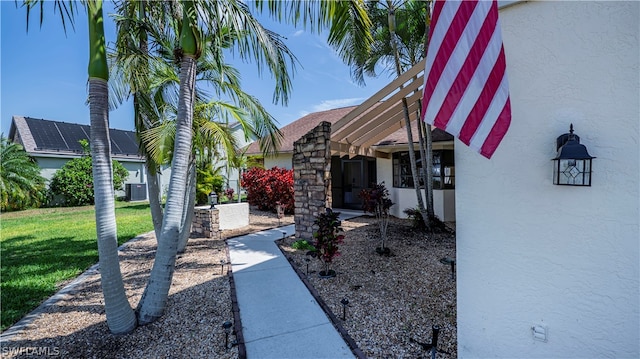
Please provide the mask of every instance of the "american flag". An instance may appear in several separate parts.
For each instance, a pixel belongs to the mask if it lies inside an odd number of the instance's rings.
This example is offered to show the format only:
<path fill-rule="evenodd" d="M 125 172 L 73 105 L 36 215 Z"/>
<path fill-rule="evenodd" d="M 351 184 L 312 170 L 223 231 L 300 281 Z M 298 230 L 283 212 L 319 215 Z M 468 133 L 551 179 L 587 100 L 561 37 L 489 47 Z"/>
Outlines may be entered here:
<path fill-rule="evenodd" d="M 435 0 L 433 9 L 430 38 L 426 57 L 425 80 L 423 89 L 422 118 L 427 122 L 457 137 L 471 148 L 487 158 L 491 157 L 509 128 L 511 113 L 505 58 L 498 15 L 497 1 L 443 1 Z"/>

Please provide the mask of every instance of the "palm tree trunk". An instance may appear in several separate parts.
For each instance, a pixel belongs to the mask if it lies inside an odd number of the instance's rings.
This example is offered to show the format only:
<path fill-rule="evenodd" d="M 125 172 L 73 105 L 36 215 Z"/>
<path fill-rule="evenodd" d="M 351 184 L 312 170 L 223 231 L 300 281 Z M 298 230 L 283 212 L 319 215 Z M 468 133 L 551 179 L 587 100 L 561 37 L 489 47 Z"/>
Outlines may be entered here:
<path fill-rule="evenodd" d="M 178 253 L 182 253 L 185 251 L 187 243 L 191 233 L 191 225 L 193 220 L 196 191 L 196 170 L 195 159 L 192 160 L 189 166 L 187 185 L 188 193 L 188 198 L 185 202 L 185 207 L 183 211 L 183 218 L 177 250 Z"/>
<path fill-rule="evenodd" d="M 123 334 L 131 332 L 136 326 L 136 317 L 126 296 L 119 263 L 115 209 L 115 195 L 113 187 L 113 179 L 110 142 L 108 124 L 108 72 L 106 59 L 102 7 L 102 1 L 97 1 L 88 3 L 90 51 L 89 76 L 89 91 L 91 134 L 91 148 L 96 224 L 101 282 L 104 297 L 107 322 L 110 331 L 115 334 Z"/>
<path fill-rule="evenodd" d="M 427 228 L 429 228 L 429 218 L 424 205 L 418 174 L 415 152 L 413 145 L 413 138 L 409 113 L 406 97 L 402 101 L 407 133 L 409 155 L 413 181 L 419 210 L 422 218 Z M 391 0 L 387 0 L 388 12 L 389 10 L 388 17 L 391 43 L 394 55 L 396 73 L 398 77 L 402 74 L 395 33 L 395 11 L 394 6 Z"/>
<path fill-rule="evenodd" d="M 425 184 L 425 190 L 426 210 L 429 218 L 433 218 L 434 214 L 433 199 L 433 166 L 431 144 L 432 146 L 431 137 L 431 127 L 424 122 L 420 117 L 419 109 L 417 112 L 418 122 L 417 120 L 419 135 L 419 146 L 422 159 L 423 157 L 422 177 Z"/>
<path fill-rule="evenodd" d="M 424 129 L 425 145 L 425 155 L 426 159 L 425 164 L 426 180 L 427 202 L 427 212 L 430 218 L 433 218 L 435 215 L 434 211 L 433 184 L 433 165 L 432 132 L 432 126 L 422 121 L 422 119 L 419 119 L 420 123 L 422 123 Z"/>
<path fill-rule="evenodd" d="M 150 164 L 150 161 L 147 157 L 145 164 L 147 171 L 147 177 L 149 197 L 150 208 L 156 239 L 160 238 L 160 234 L 163 217 L 163 213 L 161 201 L 161 193 L 159 179 L 159 174 L 157 168 L 156 168 Z"/>
<path fill-rule="evenodd" d="M 193 107 L 196 69 L 196 59 L 186 54 L 182 57 L 180 76 L 180 93 L 178 109 L 178 121 L 177 125 L 171 176 L 163 223 L 156 256 L 149 281 L 138 307 L 138 320 L 141 325 L 149 324 L 162 316 L 168 299 L 168 294 L 174 272 L 178 241 L 182 220 L 186 190 L 187 175 L 191 154 L 192 140 Z"/>

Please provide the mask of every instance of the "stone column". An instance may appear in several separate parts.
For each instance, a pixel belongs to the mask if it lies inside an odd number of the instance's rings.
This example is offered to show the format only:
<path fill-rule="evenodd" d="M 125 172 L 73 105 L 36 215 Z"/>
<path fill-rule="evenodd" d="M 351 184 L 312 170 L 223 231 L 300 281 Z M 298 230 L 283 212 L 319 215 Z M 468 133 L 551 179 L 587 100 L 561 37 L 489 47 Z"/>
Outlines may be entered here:
<path fill-rule="evenodd" d="M 327 208 L 331 208 L 331 158 L 330 145 L 331 123 L 322 121 L 318 126 L 294 143 L 293 165 L 294 173 L 294 186 L 295 204 L 294 217 L 296 238 L 312 241 L 313 223 L 316 217 Z"/>
<path fill-rule="evenodd" d="M 216 239 L 221 239 L 221 232 L 219 228 L 219 209 L 212 209 L 208 206 L 194 207 L 194 216 L 191 231 L 191 237 L 202 237 Z"/>

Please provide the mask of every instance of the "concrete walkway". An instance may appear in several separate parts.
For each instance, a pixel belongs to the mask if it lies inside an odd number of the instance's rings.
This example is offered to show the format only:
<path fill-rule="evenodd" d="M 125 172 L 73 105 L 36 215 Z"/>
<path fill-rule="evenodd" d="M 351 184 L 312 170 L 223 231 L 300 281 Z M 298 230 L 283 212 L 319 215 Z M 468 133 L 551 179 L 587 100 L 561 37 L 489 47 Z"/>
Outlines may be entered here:
<path fill-rule="evenodd" d="M 274 241 L 294 234 L 294 224 L 278 228 L 237 237 L 227 240 L 228 244 L 245 346 L 248 359 L 257 358 L 297 359 L 308 358 L 354 358 L 353 354 L 317 302 L 297 275 Z M 362 215 L 363 212 L 338 210 L 341 214 L 340 218 L 345 219 Z"/>

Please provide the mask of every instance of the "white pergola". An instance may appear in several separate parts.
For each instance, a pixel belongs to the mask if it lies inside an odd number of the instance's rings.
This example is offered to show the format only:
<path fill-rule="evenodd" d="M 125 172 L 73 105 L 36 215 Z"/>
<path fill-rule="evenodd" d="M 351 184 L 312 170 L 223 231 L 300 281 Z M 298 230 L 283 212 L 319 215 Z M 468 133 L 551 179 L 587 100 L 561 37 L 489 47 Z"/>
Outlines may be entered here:
<path fill-rule="evenodd" d="M 391 134 L 402 128 L 406 128 L 404 108 L 403 103 L 407 105 L 410 121 L 417 121 L 420 117 L 422 92 L 425 64 L 424 59 L 401 75 L 349 113 L 332 125 L 331 144 L 332 155 L 348 155 L 352 157 L 359 155 L 384 158 L 388 158 L 390 154 L 379 151 L 372 147 Z"/>

